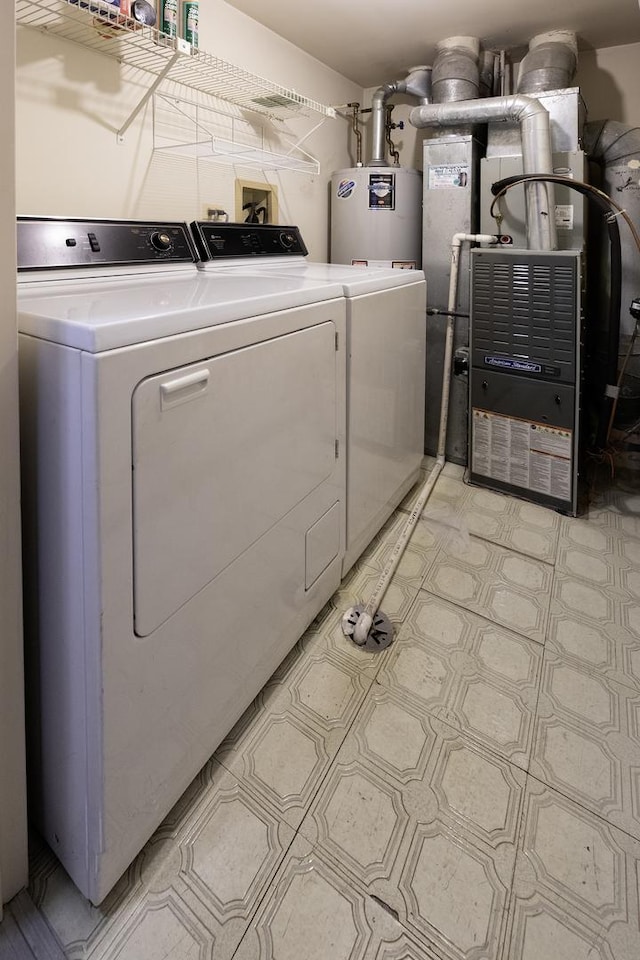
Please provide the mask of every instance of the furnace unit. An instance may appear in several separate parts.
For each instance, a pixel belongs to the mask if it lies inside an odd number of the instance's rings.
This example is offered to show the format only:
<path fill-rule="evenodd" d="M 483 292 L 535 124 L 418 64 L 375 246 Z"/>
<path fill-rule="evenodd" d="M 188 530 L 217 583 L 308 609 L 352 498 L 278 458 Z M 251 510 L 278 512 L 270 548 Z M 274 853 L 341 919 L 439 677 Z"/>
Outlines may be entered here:
<path fill-rule="evenodd" d="M 581 256 L 579 251 L 535 251 L 502 249 L 476 249 L 472 254 L 471 340 L 470 371 L 470 483 L 513 494 L 575 516 L 578 508 L 581 440 L 581 383 L 583 367 L 581 289 Z"/>

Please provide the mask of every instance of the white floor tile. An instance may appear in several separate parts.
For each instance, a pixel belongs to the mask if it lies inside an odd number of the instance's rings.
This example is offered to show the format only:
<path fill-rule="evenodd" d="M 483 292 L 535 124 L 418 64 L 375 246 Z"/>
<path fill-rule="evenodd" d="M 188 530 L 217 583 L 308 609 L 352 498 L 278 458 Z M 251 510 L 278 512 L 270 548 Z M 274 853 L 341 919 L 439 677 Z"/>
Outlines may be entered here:
<path fill-rule="evenodd" d="M 548 564 L 525 556 L 472 536 L 466 546 L 451 542 L 442 547 L 423 584 L 424 589 L 538 642 L 544 643 L 553 574 L 553 568 Z"/>
<path fill-rule="evenodd" d="M 525 819 L 518 856 L 510 913 L 509 932 L 503 960 L 621 960 L 633 960 L 640 955 L 639 897 L 640 844 L 560 794 L 534 781 L 529 781 Z"/>
<path fill-rule="evenodd" d="M 396 910 L 401 921 L 444 957 L 499 957 L 504 929 L 504 912 L 511 885 L 526 774 L 495 755 L 480 750 L 445 724 L 420 714 L 396 694 L 375 684 L 328 777 L 301 826 L 301 832 L 326 856 L 337 863 L 357 888 L 379 898 Z"/>
<path fill-rule="evenodd" d="M 529 770 L 534 776 L 640 840 L 640 692 L 586 671 L 545 651 L 545 657 L 530 766 Z"/>
<path fill-rule="evenodd" d="M 42 861 L 31 879 L 33 897 L 61 942 L 68 957 L 74 960 L 157 960 L 158 956 L 179 960 L 231 960 L 258 903 L 294 837 L 294 831 L 278 817 L 277 811 L 260 801 L 222 767 L 212 760 L 114 889 L 99 908 L 92 907 L 73 886 L 62 869 L 53 859 Z"/>
<path fill-rule="evenodd" d="M 378 682 L 398 692 L 417 708 L 440 718 L 461 730 L 466 736 L 526 769 L 529 761 L 543 649 L 540 645 L 421 590 L 399 634 L 397 641 L 388 653 L 377 677 Z"/>
<path fill-rule="evenodd" d="M 537 506 L 464 484 L 462 468 L 446 465 L 381 606 L 397 631 L 392 646 L 380 654 L 363 650 L 344 637 L 340 619 L 349 606 L 369 600 L 420 488 L 413 489 L 99 909 L 85 902 L 47 849 L 36 843 L 32 852 L 31 893 L 70 960 L 526 960 L 638 960 L 640 944 L 640 494 L 606 491 L 584 519 L 564 518 Z"/>
<path fill-rule="evenodd" d="M 322 854 L 299 836 L 290 851 L 271 891 L 262 904 L 236 955 L 235 960 L 326 960 L 439 960 L 424 944 L 420 944 L 394 917 L 371 897 L 354 888 Z"/>

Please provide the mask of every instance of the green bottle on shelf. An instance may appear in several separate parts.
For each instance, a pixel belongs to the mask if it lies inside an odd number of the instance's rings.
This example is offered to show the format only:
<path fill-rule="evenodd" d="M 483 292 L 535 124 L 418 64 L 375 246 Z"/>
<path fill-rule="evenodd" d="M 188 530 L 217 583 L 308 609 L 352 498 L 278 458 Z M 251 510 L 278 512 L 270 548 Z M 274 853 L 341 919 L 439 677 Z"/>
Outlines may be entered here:
<path fill-rule="evenodd" d="M 183 0 L 181 11 L 181 36 L 194 48 L 198 48 L 199 38 L 199 3 L 194 0 Z"/>
<path fill-rule="evenodd" d="M 178 0 L 161 0 L 162 6 L 161 32 L 167 36 L 173 38 L 177 37 L 178 33 Z"/>

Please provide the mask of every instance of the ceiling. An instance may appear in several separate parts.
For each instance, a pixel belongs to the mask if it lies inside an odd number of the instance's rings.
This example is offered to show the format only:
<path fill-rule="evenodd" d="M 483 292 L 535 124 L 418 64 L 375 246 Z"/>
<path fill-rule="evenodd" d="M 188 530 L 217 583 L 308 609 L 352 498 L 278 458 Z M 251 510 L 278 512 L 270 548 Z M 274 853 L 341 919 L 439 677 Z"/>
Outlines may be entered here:
<path fill-rule="evenodd" d="M 436 42 L 450 36 L 463 34 L 481 38 L 485 47 L 510 49 L 522 47 L 534 34 L 552 29 L 570 29 L 576 31 L 582 49 L 607 47 L 640 41 L 640 10 L 638 0 L 539 0 L 395 0 L 325 0 L 303 3 L 298 0 L 226 0 L 230 5 L 266 26 L 361 86 L 368 87 L 405 75 L 408 66 L 432 63 Z"/>

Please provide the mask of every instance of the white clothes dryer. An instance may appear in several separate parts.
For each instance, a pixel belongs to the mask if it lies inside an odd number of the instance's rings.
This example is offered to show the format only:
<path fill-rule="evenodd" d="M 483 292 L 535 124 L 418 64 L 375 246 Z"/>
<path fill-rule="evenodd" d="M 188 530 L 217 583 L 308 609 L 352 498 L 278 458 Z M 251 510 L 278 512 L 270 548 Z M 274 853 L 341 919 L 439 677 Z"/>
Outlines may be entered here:
<path fill-rule="evenodd" d="M 280 277 L 208 276 L 196 270 L 188 229 L 184 224 L 29 219 L 19 221 L 19 320 L 24 496 L 26 627 L 31 710 L 32 799 L 40 829 L 82 893 L 99 904 L 340 582 L 345 536 L 345 305 L 341 286 Z"/>
<path fill-rule="evenodd" d="M 266 225 L 212 223 L 204 221 L 191 224 L 203 271 L 238 270 L 289 277 L 294 276 L 332 285 L 340 283 L 347 303 L 347 534 L 343 577 L 420 476 L 420 467 L 424 453 L 426 318 L 426 284 L 423 271 L 377 268 L 308 262 L 307 250 L 298 228 Z"/>

